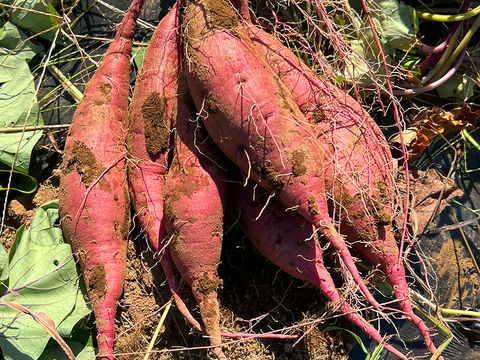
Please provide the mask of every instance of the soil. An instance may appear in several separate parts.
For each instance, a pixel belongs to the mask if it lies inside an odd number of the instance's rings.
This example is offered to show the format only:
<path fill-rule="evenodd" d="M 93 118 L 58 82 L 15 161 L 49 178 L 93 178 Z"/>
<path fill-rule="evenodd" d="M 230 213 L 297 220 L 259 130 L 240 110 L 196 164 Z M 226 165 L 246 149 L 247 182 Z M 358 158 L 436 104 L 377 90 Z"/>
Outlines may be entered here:
<path fill-rule="evenodd" d="M 473 294 L 478 293 L 479 287 L 479 281 L 475 266 L 470 256 L 464 252 L 464 242 L 460 239 L 451 238 L 443 244 L 440 250 L 434 256 L 436 262 L 437 274 L 438 277 L 448 291 L 440 295 L 438 299 L 442 307 L 450 309 L 462 309 L 470 307 L 465 300 Z"/>
<path fill-rule="evenodd" d="M 165 115 L 165 108 L 166 100 L 161 98 L 157 92 L 153 92 L 148 94 L 143 103 L 141 108 L 145 129 L 145 140 L 148 154 L 153 155 L 158 154 L 166 149 L 170 138 L 170 132 L 167 127 L 167 119 Z"/>
<path fill-rule="evenodd" d="M 297 346 L 293 344 L 299 339 L 274 340 L 258 339 L 243 340 L 233 339 L 224 339 L 224 353 L 230 360 L 251 359 L 303 359 L 307 360 L 322 359 L 348 359 L 349 351 L 353 346 L 353 339 L 346 333 L 335 331 L 322 335 L 321 330 L 326 324 L 314 327 L 310 324 L 325 311 L 325 301 L 316 289 L 292 278 L 267 261 L 259 254 L 255 252 L 252 245 L 244 239 L 240 231 L 235 228 L 226 235 L 222 257 L 222 262 L 219 267 L 219 276 L 223 284 L 219 291 L 219 298 L 221 305 L 221 329 L 226 332 L 251 332 L 260 333 L 281 329 L 285 329 L 282 333 L 299 336 L 309 331 Z M 141 233 L 129 242 L 126 279 L 123 296 L 117 317 L 120 321 L 117 330 L 118 337 L 115 344 L 115 353 L 123 354 L 122 359 L 141 359 L 146 350 L 159 323 L 165 304 L 172 298 L 159 263 L 148 246 Z M 214 356 L 211 352 L 205 348 L 209 346 L 209 340 L 187 323 L 174 305 L 169 311 L 155 342 L 150 359 L 185 359 Z M 183 290 L 183 298 L 192 314 L 201 322 L 197 305 L 189 289 L 186 285 Z M 326 322 L 350 329 L 350 324 L 342 318 Z"/>

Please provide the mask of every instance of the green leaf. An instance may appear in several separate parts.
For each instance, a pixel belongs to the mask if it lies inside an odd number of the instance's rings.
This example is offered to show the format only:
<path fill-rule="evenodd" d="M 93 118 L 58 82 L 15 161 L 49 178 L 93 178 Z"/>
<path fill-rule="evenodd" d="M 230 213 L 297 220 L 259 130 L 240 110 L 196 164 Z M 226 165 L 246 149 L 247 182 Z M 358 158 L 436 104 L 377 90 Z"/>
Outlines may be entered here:
<path fill-rule="evenodd" d="M 17 128 L 21 129 L 25 126 L 42 126 L 43 122 L 35 95 L 34 80 L 29 68 L 25 61 L 21 60 L 12 65 L 17 69 L 17 76 L 3 85 L 0 89 L 0 110 L 0 127 L 5 128 Z M 0 135 L 0 161 L 7 165 L 14 164 L 15 169 L 22 172 L 28 173 L 31 153 L 42 134 L 42 130 L 33 130 L 33 131 L 2 133 Z"/>
<path fill-rule="evenodd" d="M 67 345 L 68 345 L 74 354 L 77 360 L 90 360 L 95 358 L 95 350 L 93 346 L 88 346 L 84 347 L 81 343 L 74 341 L 66 340 Z M 58 344 L 47 348 L 46 348 L 43 354 L 39 358 L 38 360 L 67 360 L 62 350 Z"/>
<path fill-rule="evenodd" d="M 378 284 L 378 289 L 384 296 L 389 297 L 393 296 L 393 290 L 389 284 L 384 282 L 382 282 Z"/>
<path fill-rule="evenodd" d="M 36 54 L 43 50 L 43 47 L 38 45 L 33 44 L 31 41 L 27 40 L 27 36 L 21 31 L 15 25 L 8 21 L 4 26 L 0 38 L 0 56 L 9 55 L 13 55 L 16 59 L 28 60 L 32 59 Z"/>
<path fill-rule="evenodd" d="M 416 29 L 418 29 L 418 20 L 409 6 L 397 0 L 375 0 L 371 2 L 371 7 L 379 10 L 370 12 L 373 21 L 376 23 L 379 36 L 387 51 L 392 55 L 394 51 L 393 48 L 408 50 L 416 43 Z"/>
<path fill-rule="evenodd" d="M 58 225 L 59 220 L 58 199 L 40 206 L 29 229 L 21 227 L 17 233 L 16 239 L 9 253 L 9 269 L 8 279 L 3 282 L 8 290 L 3 293 L 2 300 L 21 304 L 33 311 L 42 312 L 51 318 L 63 336 L 68 336 L 75 324 L 91 312 L 85 300 L 86 296 L 81 293 L 79 273 L 71 252 L 71 246 L 65 243 L 61 229 Z M 25 314 L 19 314 L 10 308 L 3 306 L 0 321 L 0 344 L 4 357 L 8 360 L 38 359 L 43 352 L 50 338 L 47 332 L 42 328 L 29 316 Z"/>
<path fill-rule="evenodd" d="M 33 130 L 22 132 L 23 126 L 42 126 L 43 122 L 35 94 L 34 79 L 27 64 L 26 60 L 34 56 L 40 49 L 28 41 L 21 44 L 27 38 L 12 23 L 8 23 L 4 26 L 0 42 L 0 83 L 4 83 L 0 87 L 0 128 L 19 128 L 17 132 L 0 133 L 0 160 L 9 170 L 14 162 L 14 170 L 27 174 L 29 169 L 31 152 L 42 134 L 42 130 Z"/>
<path fill-rule="evenodd" d="M 137 47 L 132 50 L 132 58 L 138 70 L 139 68 L 140 70 L 143 60 L 146 49 L 145 47 Z"/>
<path fill-rule="evenodd" d="M 422 58 L 415 56 L 410 55 L 406 55 L 402 52 L 402 58 L 400 59 L 400 63 L 403 68 L 407 70 L 413 71 L 413 75 L 421 75 L 421 73 L 418 67 L 422 59 Z"/>
<path fill-rule="evenodd" d="M 57 25 L 61 23 L 60 19 L 50 15 L 60 16 L 58 13 L 48 0 L 9 0 L 10 4 L 14 4 L 19 8 L 11 10 L 11 16 L 10 21 L 19 27 L 25 30 L 28 30 L 34 33 L 40 34 L 40 36 L 50 41 L 54 40 L 56 29 L 57 31 Z M 64 42 L 59 38 L 58 43 L 62 44 Z"/>
<path fill-rule="evenodd" d="M 373 44 L 374 41 L 372 31 L 367 30 L 362 33 L 362 40 L 354 40 L 350 42 L 353 51 L 349 53 L 347 65 L 348 71 L 345 71 L 345 77 L 349 82 L 351 81 L 350 74 L 352 74 L 355 81 L 370 83 L 374 83 L 373 73 L 377 76 L 376 82 L 380 84 L 384 83 L 384 69 L 378 61 L 378 48 L 370 45 L 365 47 L 366 44 Z M 389 58 L 387 58 L 387 63 L 389 63 Z"/>
<path fill-rule="evenodd" d="M 4 83 L 16 77 L 17 72 L 15 64 L 21 60 L 30 60 L 38 53 L 44 49 L 40 46 L 36 45 L 27 39 L 27 36 L 13 24 L 11 22 L 7 22 L 3 28 L 0 37 L 0 83 Z"/>
<path fill-rule="evenodd" d="M 12 171 L 11 183 L 10 184 L 10 189 L 19 191 L 28 194 L 32 193 L 36 190 L 38 185 L 37 180 L 33 177 L 27 174 L 15 170 L 11 171 L 10 167 L 0 162 L 0 191 L 7 190 L 10 179 L 10 174 Z"/>
<path fill-rule="evenodd" d="M 473 96 L 476 85 L 474 81 L 468 76 L 464 74 L 455 73 L 452 77 L 443 84 L 437 87 L 438 95 L 442 98 L 449 98 L 453 97 L 458 99 L 464 102 L 466 102 Z"/>

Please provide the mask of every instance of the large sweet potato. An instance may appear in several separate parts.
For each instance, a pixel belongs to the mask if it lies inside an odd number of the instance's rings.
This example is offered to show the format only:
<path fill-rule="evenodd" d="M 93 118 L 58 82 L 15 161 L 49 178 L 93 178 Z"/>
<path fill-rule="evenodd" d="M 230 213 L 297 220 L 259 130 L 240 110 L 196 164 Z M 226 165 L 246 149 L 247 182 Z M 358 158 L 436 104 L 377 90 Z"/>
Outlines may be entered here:
<path fill-rule="evenodd" d="M 138 223 L 146 235 L 151 246 L 158 256 L 178 308 L 182 314 L 200 328 L 188 311 L 180 296 L 179 282 L 168 246 L 162 246 L 168 234 L 163 221 L 163 192 L 168 165 L 168 159 L 172 152 L 173 142 L 173 121 L 176 114 L 176 86 L 180 68 L 180 10 L 177 3 L 162 20 L 157 27 L 147 48 L 141 67 L 138 72 L 129 113 L 129 132 L 127 138 L 127 149 L 129 154 L 128 171 L 129 188 L 133 207 Z"/>
<path fill-rule="evenodd" d="M 133 208 L 140 226 L 145 232 L 152 247 L 158 253 L 162 248 L 161 242 L 167 234 L 163 221 L 163 189 L 168 166 L 168 157 L 171 152 L 173 133 L 172 127 L 173 119 L 176 114 L 176 83 L 180 67 L 180 57 L 179 10 L 175 5 L 159 24 L 145 53 L 142 65 L 138 72 L 129 113 L 129 131 L 127 139 L 127 148 L 129 153 L 128 174 L 129 185 Z"/>
<path fill-rule="evenodd" d="M 345 242 L 336 229 L 328 213 L 324 184 L 322 159 L 324 150 L 319 143 L 300 123 L 306 124 L 305 118 L 287 89 L 265 61 L 257 53 L 244 29 L 240 25 L 238 15 L 226 0 L 215 1 L 206 0 L 191 2 L 188 6 L 184 17 L 185 51 L 188 72 L 187 76 L 195 103 L 201 114 L 206 128 L 221 150 L 249 176 L 266 189 L 277 194 L 285 206 L 294 208 L 318 229 L 338 252 L 349 272 L 364 294 L 373 305 L 379 306 L 361 278 Z"/>
<path fill-rule="evenodd" d="M 221 348 L 221 335 L 219 326 L 220 314 L 217 298 L 217 289 L 222 283 L 217 274 L 217 268 L 220 261 L 221 247 L 223 235 L 223 215 L 226 204 L 226 167 L 221 153 L 208 136 L 202 124 L 197 119 L 195 106 L 189 94 L 188 85 L 184 76 L 179 79 L 179 87 L 177 99 L 177 115 L 174 158 L 167 176 L 165 191 L 164 221 L 170 236 L 169 246 L 174 263 L 182 276 L 191 287 L 193 295 L 199 304 L 202 320 L 216 355 L 220 359 L 226 359 Z"/>
<path fill-rule="evenodd" d="M 65 146 L 65 151 L 59 198 L 61 222 L 67 241 L 72 245 L 73 251 L 78 257 L 96 318 L 97 338 L 100 358 L 113 359 L 112 350 L 114 335 L 114 319 L 123 284 L 127 245 L 130 223 L 130 206 L 126 179 L 125 146 L 130 68 L 130 56 L 136 21 L 144 0 L 134 0 L 101 64 L 87 85 L 84 96 L 75 113 Z"/>
<path fill-rule="evenodd" d="M 330 214 L 341 222 L 341 233 L 363 253 L 374 266 L 379 266 L 385 273 L 395 292 L 400 309 L 404 311 L 407 317 L 421 332 L 427 346 L 434 353 L 436 349 L 431 339 L 428 329 L 418 316 L 413 313 L 408 290 L 403 263 L 399 256 L 399 251 L 392 228 L 392 221 L 394 201 L 393 160 L 386 139 L 378 126 L 362 106 L 345 92 L 337 88 L 326 80 L 318 77 L 299 59 L 287 48 L 272 36 L 246 22 L 251 38 L 258 52 L 264 57 L 293 95 L 296 103 L 305 115 L 319 141 L 328 145 L 324 160 L 325 187 L 331 200 L 329 208 Z"/>

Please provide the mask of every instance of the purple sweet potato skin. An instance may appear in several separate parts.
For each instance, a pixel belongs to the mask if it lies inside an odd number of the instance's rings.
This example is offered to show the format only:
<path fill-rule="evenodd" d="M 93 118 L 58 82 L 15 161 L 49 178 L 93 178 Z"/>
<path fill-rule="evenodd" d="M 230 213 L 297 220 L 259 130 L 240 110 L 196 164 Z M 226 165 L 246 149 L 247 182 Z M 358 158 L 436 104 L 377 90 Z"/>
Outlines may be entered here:
<path fill-rule="evenodd" d="M 157 27 L 144 56 L 144 60 L 138 73 L 129 113 L 129 133 L 127 139 L 127 147 L 130 157 L 128 165 L 128 179 L 133 208 L 140 226 L 144 230 L 151 245 L 155 252 L 159 252 L 162 248 L 161 242 L 167 234 L 163 221 L 163 191 L 168 164 L 168 156 L 171 145 L 173 119 L 176 114 L 176 81 L 179 74 L 180 64 L 180 56 L 179 47 L 180 41 L 178 7 L 176 4 Z"/>
<path fill-rule="evenodd" d="M 283 206 L 272 198 L 268 205 L 264 205 L 269 194 L 261 190 L 254 190 L 251 180 L 246 187 L 237 182 L 230 183 L 228 209 L 234 218 L 239 220 L 238 224 L 259 251 L 268 259 L 294 277 L 311 283 L 317 287 L 328 300 L 338 306 L 338 311 L 378 343 L 382 342 L 382 335 L 346 302 L 338 290 L 323 262 L 322 250 L 315 233 L 313 226 L 295 213 L 291 211 L 287 212 Z M 387 343 L 384 347 L 401 359 L 407 359 L 404 355 Z M 253 199 L 254 193 L 257 200 Z M 261 212 L 260 218 L 256 219 Z"/>
<path fill-rule="evenodd" d="M 188 85 L 184 76 L 179 78 L 179 88 L 177 98 L 177 106 L 178 110 L 176 126 L 174 158 L 167 176 L 164 201 L 164 221 L 169 234 L 169 246 L 174 263 L 182 276 L 192 288 L 192 292 L 198 302 L 205 329 L 212 345 L 218 346 L 214 351 L 219 359 L 226 359 L 221 349 L 221 335 L 219 325 L 220 317 L 219 304 L 217 300 L 217 290 L 222 282 L 218 277 L 217 270 L 220 259 L 223 235 L 223 215 L 226 204 L 227 184 L 226 162 L 218 148 L 209 137 L 202 124 L 197 119 L 195 106 L 188 91 Z"/>
<path fill-rule="evenodd" d="M 325 188 L 333 200 L 329 209 L 332 216 L 339 220 L 341 224 L 340 230 L 374 265 L 378 265 L 385 273 L 394 289 L 400 308 L 407 314 L 407 318 L 418 327 L 424 337 L 427 346 L 432 352 L 436 351 L 425 324 L 414 314 L 410 302 L 403 264 L 399 258 L 399 251 L 392 228 L 392 222 L 394 198 L 393 161 L 386 139 L 378 126 L 361 105 L 348 95 L 325 80 L 318 77 L 288 49 L 275 38 L 250 24 L 247 24 L 255 47 L 271 66 L 291 92 L 298 106 L 304 113 L 319 141 L 327 145 L 324 162 Z"/>
<path fill-rule="evenodd" d="M 190 3 L 187 7 L 184 18 L 185 48 L 187 75 L 193 98 L 209 133 L 222 151 L 248 175 L 268 191 L 276 191 L 283 204 L 288 207 L 293 207 L 319 230 L 335 248 L 344 261 L 348 270 L 371 304 L 379 307 L 360 276 L 348 248 L 331 221 L 328 211 L 324 187 L 322 160 L 324 156 L 322 146 L 303 124 L 308 123 L 287 89 L 265 61 L 258 55 L 247 34 L 239 25 L 238 15 L 228 2 L 207 0 Z"/>
<path fill-rule="evenodd" d="M 126 178 L 125 145 L 130 67 L 129 61 L 136 21 L 144 0 L 134 0 L 102 62 L 85 89 L 84 98 L 76 110 L 66 142 L 60 193 L 59 197 L 61 222 L 64 233 L 80 263 L 96 319 L 99 354 L 102 358 L 113 359 L 112 350 L 114 335 L 114 318 L 118 301 L 122 292 L 126 255 L 126 250 L 130 224 L 130 206 Z"/>

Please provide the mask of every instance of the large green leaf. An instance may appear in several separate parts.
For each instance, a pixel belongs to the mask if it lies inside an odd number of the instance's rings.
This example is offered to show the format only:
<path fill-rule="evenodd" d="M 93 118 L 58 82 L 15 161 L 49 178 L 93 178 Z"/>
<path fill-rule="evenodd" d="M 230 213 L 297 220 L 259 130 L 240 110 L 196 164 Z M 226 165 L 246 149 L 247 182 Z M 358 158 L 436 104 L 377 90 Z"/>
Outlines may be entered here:
<path fill-rule="evenodd" d="M 14 25 L 10 22 L 7 22 L 1 30 L 0 28 L 0 56 L 10 55 L 19 60 L 30 60 L 43 49 L 41 46 L 33 44 L 31 41 L 27 40 L 27 36 Z M 4 82 L 11 78 L 11 76 L 15 76 L 15 73 L 9 75 L 7 79 L 0 77 L 0 81 Z M 1 75 L 4 71 L 9 70 L 2 67 L 0 70 Z"/>
<path fill-rule="evenodd" d="M 34 46 L 30 41 L 25 41 L 26 37 L 22 32 L 11 23 L 7 23 L 4 27 L 0 39 L 0 85 L 0 128 L 18 128 L 17 132 L 0 132 L 0 161 L 9 167 L 14 163 L 14 169 L 20 172 L 28 173 L 31 151 L 43 133 L 39 130 L 23 131 L 24 126 L 42 126 L 43 122 L 35 94 L 34 79 L 27 64 L 26 60 L 34 56 L 41 48 Z"/>
<path fill-rule="evenodd" d="M 9 0 L 10 4 L 14 3 L 17 8 L 12 10 L 10 21 L 22 29 L 31 31 L 31 32 L 40 34 L 40 36 L 50 41 L 54 40 L 55 33 L 57 29 L 56 26 L 61 23 L 60 19 L 53 16 L 59 16 L 59 14 L 51 4 L 49 0 Z"/>
<path fill-rule="evenodd" d="M 409 50 L 416 42 L 416 32 L 418 28 L 418 21 L 412 8 L 397 0 L 375 0 L 370 3 L 371 7 L 379 10 L 371 12 L 372 19 L 376 23 L 379 36 L 386 49 L 389 53 L 393 53 L 394 48 L 405 50 Z"/>
<path fill-rule="evenodd" d="M 80 276 L 73 258 L 70 245 L 65 243 L 59 223 L 58 200 L 44 204 L 39 208 L 29 229 L 22 227 L 18 230 L 16 239 L 9 253 L 8 270 L 8 278 L 2 282 L 8 290 L 3 292 L 2 300 L 20 304 L 35 312 L 43 312 L 51 318 L 62 336 L 69 336 L 73 326 L 91 312 L 86 302 L 80 286 Z M 0 306 L 2 314 L 0 318 L 0 346 L 6 359 L 25 360 L 38 359 L 42 353 L 50 338 L 46 331 L 37 324 L 29 315 L 21 314 L 5 306 Z"/>
<path fill-rule="evenodd" d="M 80 342 L 70 341 L 66 340 L 67 343 L 75 356 L 76 360 L 90 360 L 95 358 L 95 348 L 91 346 L 84 346 Z M 57 345 L 47 348 L 38 360 L 67 360 L 60 346 Z"/>
<path fill-rule="evenodd" d="M 386 56 L 385 60 L 389 66 L 396 59 L 397 51 L 396 49 L 407 50 L 411 49 L 417 41 L 416 36 L 418 29 L 418 19 L 416 18 L 414 10 L 398 0 L 373 0 L 368 2 L 368 6 L 370 10 L 369 14 L 375 26 L 383 52 L 391 56 Z M 350 0 L 349 3 L 355 11 L 355 16 L 351 20 L 356 22 L 356 25 L 363 30 L 359 34 L 359 38 L 351 38 L 350 36 L 348 41 L 351 46 L 353 51 L 348 54 L 347 69 L 348 71 L 345 76 L 348 80 L 348 74 L 352 74 L 355 81 L 382 84 L 384 83 L 385 72 L 380 61 L 380 50 L 375 42 L 375 38 L 367 18 L 363 13 L 363 8 L 360 0 Z"/>

